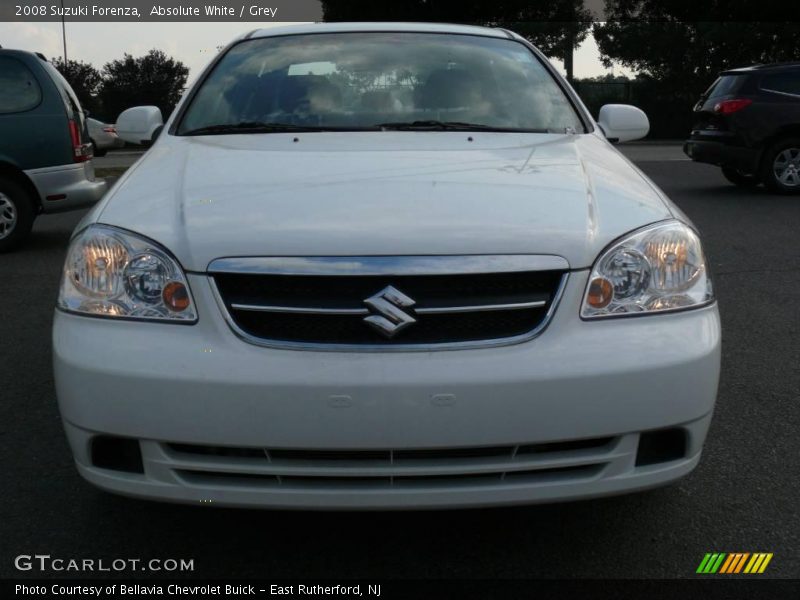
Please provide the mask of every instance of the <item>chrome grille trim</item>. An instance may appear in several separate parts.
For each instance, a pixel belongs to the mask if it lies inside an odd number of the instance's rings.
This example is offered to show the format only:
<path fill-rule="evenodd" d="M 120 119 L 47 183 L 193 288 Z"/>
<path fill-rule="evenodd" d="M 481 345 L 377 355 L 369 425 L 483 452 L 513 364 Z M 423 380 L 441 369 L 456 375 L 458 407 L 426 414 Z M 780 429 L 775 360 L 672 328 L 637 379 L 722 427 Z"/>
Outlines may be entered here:
<path fill-rule="evenodd" d="M 236 257 L 215 259 L 208 264 L 207 272 L 215 273 L 281 275 L 318 275 L 322 276 L 341 275 L 419 275 L 508 273 L 530 271 L 567 271 L 570 265 L 563 257 L 551 255 L 414 255 L 409 256 L 273 257 Z"/>
<path fill-rule="evenodd" d="M 207 278 L 215 300 L 229 328 L 242 340 L 253 345 L 274 349 L 302 351 L 339 352 L 403 352 L 464 350 L 508 346 L 527 342 L 539 336 L 548 326 L 561 300 L 569 278 L 569 273 L 565 273 L 562 277 L 553 300 L 545 316 L 537 327 L 523 335 L 494 339 L 475 341 L 432 344 L 409 344 L 392 346 L 360 344 L 330 344 L 295 342 L 264 339 L 247 333 L 237 325 L 228 310 L 212 277 Z"/>
<path fill-rule="evenodd" d="M 317 308 L 282 306 L 234 304 L 230 306 L 236 310 L 285 313 L 336 315 L 369 315 L 370 311 L 365 308 Z M 477 305 L 428 308 L 417 308 L 413 311 L 418 314 L 442 314 L 512 310 L 521 310 L 545 306 L 547 301 L 535 301 L 522 303 Z"/>
<path fill-rule="evenodd" d="M 553 255 L 485 255 L 441 256 L 310 257 L 250 257 L 217 259 L 209 263 L 208 281 L 217 304 L 231 330 L 243 341 L 257 346 L 286 350 L 333 352 L 407 352 L 488 348 L 519 344 L 534 339 L 546 329 L 561 300 L 569 278 L 569 264 L 564 258 Z M 481 275 L 558 270 L 563 271 L 549 307 L 539 324 L 531 330 L 520 335 L 471 341 L 396 344 L 328 343 L 289 341 L 264 338 L 250 334 L 238 325 L 225 302 L 214 278 L 214 274 L 271 275 L 366 276 L 371 275 Z M 338 315 L 369 315 L 369 310 L 358 308 L 336 308 L 292 307 L 269 305 L 231 305 L 232 310 Z M 534 301 L 525 303 L 447 307 L 419 307 L 414 310 L 420 314 L 439 314 L 530 309 L 545 306 L 547 302 Z"/>
<path fill-rule="evenodd" d="M 532 301 L 532 302 L 501 304 L 495 304 L 448 307 L 424 308 L 416 308 L 414 312 L 421 314 L 450 314 L 455 313 L 478 312 L 495 311 L 518 310 L 541 307 L 546 305 L 547 301 Z"/>
<path fill-rule="evenodd" d="M 282 313 L 305 314 L 334 315 L 369 315 L 370 311 L 365 308 L 317 308 L 301 307 L 260 305 L 238 304 L 235 303 L 230 306 L 236 310 L 252 311 L 257 312 L 271 312 Z"/>

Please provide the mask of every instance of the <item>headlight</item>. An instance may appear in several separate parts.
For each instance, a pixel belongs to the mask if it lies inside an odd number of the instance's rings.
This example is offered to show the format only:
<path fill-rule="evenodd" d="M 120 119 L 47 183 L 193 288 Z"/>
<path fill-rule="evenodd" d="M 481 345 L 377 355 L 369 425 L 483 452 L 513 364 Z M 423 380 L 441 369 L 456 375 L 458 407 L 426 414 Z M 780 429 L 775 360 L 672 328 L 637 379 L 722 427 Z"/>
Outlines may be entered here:
<path fill-rule="evenodd" d="M 614 244 L 597 259 L 591 273 L 580 313 L 583 318 L 613 317 L 674 310 L 705 305 L 714 300 L 713 291 L 700 241 L 694 231 L 682 223 L 670 221 L 645 228 Z"/>
<path fill-rule="evenodd" d="M 176 261 L 159 245 L 145 238 L 109 226 L 91 225 L 71 241 L 64 269 L 57 307 L 67 311 L 104 317 L 189 322 L 196 321 L 197 315 L 184 273 Z"/>

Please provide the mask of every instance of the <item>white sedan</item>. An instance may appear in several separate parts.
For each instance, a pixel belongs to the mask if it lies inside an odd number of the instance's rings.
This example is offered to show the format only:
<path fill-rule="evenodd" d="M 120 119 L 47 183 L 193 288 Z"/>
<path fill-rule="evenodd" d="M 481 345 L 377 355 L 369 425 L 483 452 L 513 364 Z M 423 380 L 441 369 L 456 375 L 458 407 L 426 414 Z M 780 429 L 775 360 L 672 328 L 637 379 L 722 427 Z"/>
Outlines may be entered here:
<path fill-rule="evenodd" d="M 715 404 L 720 364 L 720 321 L 699 234 L 681 211 L 609 142 L 646 136 L 649 124 L 643 112 L 629 106 L 605 106 L 597 123 L 543 55 L 520 36 L 504 30 L 452 25 L 338 23 L 270 28 L 239 38 L 218 55 L 175 110 L 151 150 L 125 174 L 76 229 L 68 251 L 53 330 L 55 376 L 61 415 L 80 475 L 102 489 L 134 497 L 217 506 L 292 508 L 434 508 L 530 503 L 602 496 L 668 484 L 697 466 Z M 118 124 L 146 139 L 157 108 L 132 109 Z"/>
<path fill-rule="evenodd" d="M 105 155 L 109 149 L 112 149 L 124 147 L 124 142 L 118 135 L 115 126 L 110 124 L 105 123 L 92 118 L 87 118 L 87 124 L 90 138 L 93 148 L 93 155 L 100 157 Z"/>

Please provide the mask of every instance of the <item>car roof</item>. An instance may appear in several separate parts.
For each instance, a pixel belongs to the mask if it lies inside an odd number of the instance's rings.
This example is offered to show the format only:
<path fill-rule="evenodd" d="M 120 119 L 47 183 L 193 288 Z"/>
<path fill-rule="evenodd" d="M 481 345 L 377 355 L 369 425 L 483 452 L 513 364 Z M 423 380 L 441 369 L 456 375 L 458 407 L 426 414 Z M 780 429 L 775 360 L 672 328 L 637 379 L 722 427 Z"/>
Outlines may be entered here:
<path fill-rule="evenodd" d="M 24 50 L 5 48 L 0 47 L 0 55 L 7 55 L 20 57 L 37 58 L 45 62 L 49 62 L 45 56 L 42 53 Z"/>
<path fill-rule="evenodd" d="M 371 22 L 329 22 L 327 23 L 314 23 L 296 24 L 271 28 L 258 29 L 242 37 L 247 39 L 279 36 L 321 33 L 370 32 L 404 32 L 466 34 L 503 38 L 516 37 L 502 29 L 467 25 L 436 23 Z"/>
<path fill-rule="evenodd" d="M 21 56 L 20 55 L 31 57 L 36 56 L 40 54 L 24 50 L 15 49 L 7 48 L 0 48 L 0 54 Z"/>
<path fill-rule="evenodd" d="M 721 75 L 734 74 L 744 74 L 756 72 L 763 72 L 789 70 L 793 70 L 800 69 L 800 62 L 785 62 L 781 63 L 759 64 L 739 68 L 731 69 L 721 72 Z"/>

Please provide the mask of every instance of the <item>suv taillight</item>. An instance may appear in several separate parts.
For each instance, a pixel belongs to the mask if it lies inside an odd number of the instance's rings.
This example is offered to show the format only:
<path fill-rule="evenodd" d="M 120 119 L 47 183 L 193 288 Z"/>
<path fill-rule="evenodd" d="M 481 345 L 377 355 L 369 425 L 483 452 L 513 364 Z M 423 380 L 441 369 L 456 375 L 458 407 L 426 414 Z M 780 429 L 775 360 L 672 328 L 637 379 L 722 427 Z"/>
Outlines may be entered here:
<path fill-rule="evenodd" d="M 719 102 L 714 106 L 714 112 L 725 115 L 737 112 L 752 104 L 752 100 L 748 99 L 732 99 Z"/>
<path fill-rule="evenodd" d="M 113 126 L 107 126 L 109 127 L 104 127 L 102 130 L 107 133 L 112 133 L 116 134 L 117 133 L 115 127 Z"/>
<path fill-rule="evenodd" d="M 91 144 L 87 144 L 81 143 L 81 138 L 78 124 L 73 120 L 69 120 L 69 125 L 71 140 L 73 148 L 73 158 L 74 162 L 84 162 L 90 160 L 93 156 L 92 148 Z"/>

